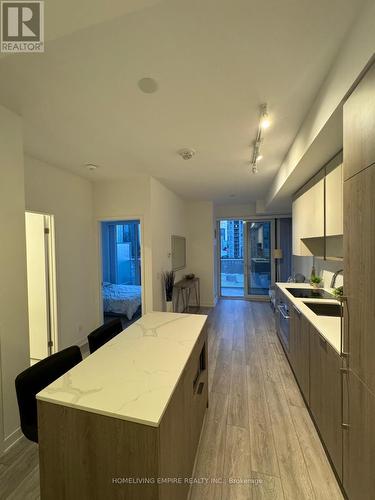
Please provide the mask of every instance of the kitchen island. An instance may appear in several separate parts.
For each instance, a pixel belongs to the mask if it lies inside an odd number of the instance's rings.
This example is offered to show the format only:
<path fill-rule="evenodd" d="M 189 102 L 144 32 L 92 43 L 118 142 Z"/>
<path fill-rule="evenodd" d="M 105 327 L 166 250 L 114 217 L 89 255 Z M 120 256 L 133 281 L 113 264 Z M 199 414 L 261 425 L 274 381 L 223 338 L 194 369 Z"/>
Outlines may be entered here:
<path fill-rule="evenodd" d="M 41 500 L 74 498 L 87 499 L 182 499 L 187 497 L 192 470 L 208 399 L 206 315 L 198 315 L 154 312 L 147 314 L 38 394 L 38 416 L 41 492 Z"/>

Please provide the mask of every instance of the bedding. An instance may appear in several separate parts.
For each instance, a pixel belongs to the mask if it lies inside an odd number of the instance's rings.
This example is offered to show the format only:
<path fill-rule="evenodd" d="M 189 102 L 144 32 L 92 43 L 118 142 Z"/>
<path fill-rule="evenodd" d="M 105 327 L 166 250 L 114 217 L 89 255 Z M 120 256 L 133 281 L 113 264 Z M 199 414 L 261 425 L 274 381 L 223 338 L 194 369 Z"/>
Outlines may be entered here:
<path fill-rule="evenodd" d="M 105 313 L 113 313 L 125 315 L 130 321 L 141 304 L 141 286 L 135 285 L 120 285 L 108 283 L 103 283 L 102 290 L 103 288 L 103 308 Z"/>

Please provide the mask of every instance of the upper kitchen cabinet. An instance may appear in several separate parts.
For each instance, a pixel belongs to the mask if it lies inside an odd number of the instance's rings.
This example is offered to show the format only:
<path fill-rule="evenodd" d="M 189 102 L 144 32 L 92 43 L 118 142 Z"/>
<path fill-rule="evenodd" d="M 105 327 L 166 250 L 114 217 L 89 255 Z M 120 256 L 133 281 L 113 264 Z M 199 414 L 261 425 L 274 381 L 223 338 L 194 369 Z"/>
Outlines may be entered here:
<path fill-rule="evenodd" d="M 344 179 L 346 180 L 375 162 L 375 142 L 373 139 L 375 135 L 375 93 L 373 90 L 375 87 L 375 65 L 373 65 L 358 85 L 346 102 L 344 106 L 344 122 L 343 126 L 344 132 Z"/>
<path fill-rule="evenodd" d="M 343 235 L 343 169 L 342 164 L 338 166 L 327 166 L 326 173 L 325 199 L 326 201 L 326 236 L 332 236 Z"/>
<path fill-rule="evenodd" d="M 322 170 L 311 179 L 294 197 L 292 210 L 293 218 L 293 255 L 318 255 L 323 256 L 324 250 L 324 170 Z"/>
<path fill-rule="evenodd" d="M 343 258 L 343 176 L 342 157 L 340 153 L 322 169 L 294 196 L 293 205 L 293 254 L 298 256 L 313 255 L 318 257 L 337 258 Z"/>
<path fill-rule="evenodd" d="M 326 166 L 325 191 L 325 203 L 326 239 L 325 254 L 326 258 L 343 258 L 343 167 L 341 163 L 338 167 L 335 162 L 331 163 Z"/>

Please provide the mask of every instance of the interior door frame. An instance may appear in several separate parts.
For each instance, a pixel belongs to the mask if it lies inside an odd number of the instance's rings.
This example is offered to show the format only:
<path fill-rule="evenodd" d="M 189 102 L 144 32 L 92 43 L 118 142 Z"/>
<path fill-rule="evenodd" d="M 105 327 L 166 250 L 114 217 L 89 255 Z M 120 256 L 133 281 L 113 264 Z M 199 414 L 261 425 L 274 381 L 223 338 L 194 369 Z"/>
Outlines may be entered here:
<path fill-rule="evenodd" d="M 275 217 L 259 217 L 257 218 L 248 218 L 244 219 L 244 227 L 245 225 L 244 234 L 244 297 L 249 300 L 269 301 L 270 299 L 269 295 L 258 295 L 249 293 L 249 280 L 248 278 L 250 269 L 249 268 L 249 258 L 250 254 L 249 241 L 249 231 L 250 223 L 255 222 L 271 222 L 270 233 L 271 236 L 270 241 L 270 249 L 271 253 L 270 257 L 271 269 L 271 279 L 270 288 L 274 286 L 275 280 L 275 261 L 273 257 L 273 251 L 275 247 Z"/>
<path fill-rule="evenodd" d="M 58 308 L 57 279 L 56 249 L 55 230 L 55 219 L 53 214 L 31 210 L 25 210 L 25 215 L 28 213 L 40 215 L 44 217 L 46 258 L 45 267 L 46 265 L 46 280 L 47 302 L 47 324 L 48 336 L 47 340 L 48 344 L 47 349 L 49 355 L 56 353 L 59 349 Z"/>
<path fill-rule="evenodd" d="M 141 260 L 141 299 L 142 315 L 145 314 L 145 266 L 144 243 L 144 217 L 140 215 L 135 215 L 131 216 L 127 215 L 121 216 L 122 215 L 114 217 L 99 217 L 96 219 L 97 223 L 97 227 L 96 236 L 97 240 L 98 270 L 98 290 L 99 294 L 98 307 L 98 324 L 104 321 L 104 319 L 102 285 L 103 278 L 102 265 L 102 243 L 101 224 L 102 222 L 129 221 L 139 220 L 140 224 L 140 230 L 141 240 L 140 244 Z"/>

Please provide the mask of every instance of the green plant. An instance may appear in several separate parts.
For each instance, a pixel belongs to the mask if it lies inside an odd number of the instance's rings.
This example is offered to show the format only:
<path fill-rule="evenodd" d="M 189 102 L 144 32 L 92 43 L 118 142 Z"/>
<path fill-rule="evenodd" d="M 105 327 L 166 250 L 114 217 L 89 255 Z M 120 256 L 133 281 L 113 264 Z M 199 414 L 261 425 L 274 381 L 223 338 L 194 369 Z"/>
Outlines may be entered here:
<path fill-rule="evenodd" d="M 173 271 L 166 271 L 162 273 L 162 276 L 164 284 L 166 299 L 167 303 L 168 302 L 172 301 L 175 276 L 175 272 Z"/>
<path fill-rule="evenodd" d="M 320 284 L 322 282 L 322 278 L 320 276 L 316 276 L 316 275 L 311 278 L 311 283 L 316 284 Z"/>
<path fill-rule="evenodd" d="M 343 286 L 339 286 L 341 287 L 334 288 L 333 293 L 334 296 L 338 298 L 342 297 L 344 293 Z"/>

